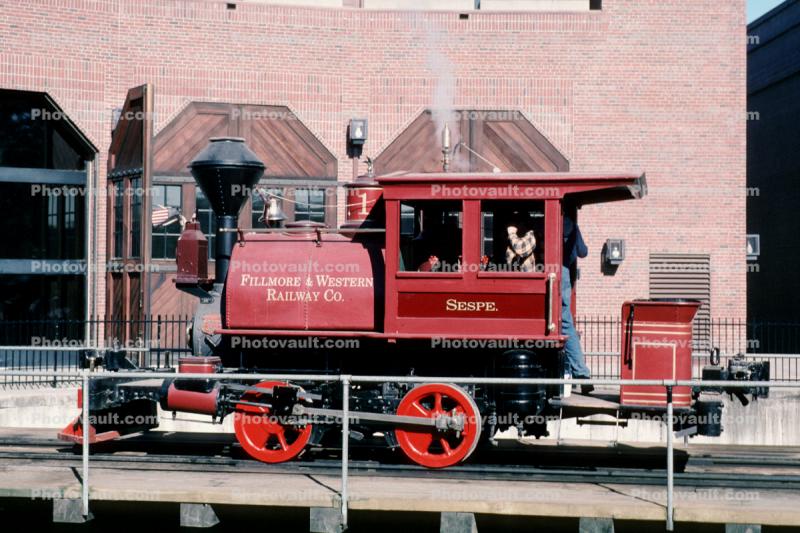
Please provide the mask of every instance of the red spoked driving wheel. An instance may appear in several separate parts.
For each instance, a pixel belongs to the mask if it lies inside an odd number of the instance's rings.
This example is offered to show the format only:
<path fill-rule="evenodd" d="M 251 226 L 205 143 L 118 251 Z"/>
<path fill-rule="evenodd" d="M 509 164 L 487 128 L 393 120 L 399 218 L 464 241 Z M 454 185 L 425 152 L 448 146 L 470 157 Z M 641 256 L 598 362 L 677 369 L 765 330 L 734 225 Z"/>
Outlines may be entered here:
<path fill-rule="evenodd" d="M 234 429 L 238 441 L 249 456 L 260 461 L 270 463 L 280 463 L 297 457 L 303 450 L 310 439 L 312 428 L 311 424 L 295 425 L 286 420 L 271 415 L 269 407 L 237 404 L 234 416 Z M 247 402 L 260 403 L 270 403 L 270 396 L 253 391 L 245 393 L 240 400 Z M 269 388 L 287 386 L 286 382 L 266 381 L 254 385 L 259 388 Z"/>
<path fill-rule="evenodd" d="M 396 430 L 396 436 L 401 449 L 413 462 L 429 468 L 442 468 L 454 465 L 464 460 L 472 454 L 479 441 L 482 423 L 479 410 L 471 396 L 457 385 L 435 383 L 422 385 L 414 388 L 401 400 L 397 411 L 397 415 L 433 418 L 444 416 L 460 417 L 463 425 L 461 431 L 409 425 Z"/>

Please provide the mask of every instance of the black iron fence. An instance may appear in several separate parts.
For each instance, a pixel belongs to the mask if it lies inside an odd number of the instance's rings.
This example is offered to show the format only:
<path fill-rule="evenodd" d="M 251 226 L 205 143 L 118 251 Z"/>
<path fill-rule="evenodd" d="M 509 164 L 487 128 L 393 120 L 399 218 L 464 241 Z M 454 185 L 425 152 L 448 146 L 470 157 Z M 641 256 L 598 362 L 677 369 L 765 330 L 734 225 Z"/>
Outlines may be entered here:
<path fill-rule="evenodd" d="M 751 360 L 770 361 L 772 380 L 800 381 L 800 322 L 747 321 L 742 319 L 717 318 L 708 320 L 696 320 L 693 329 L 693 378 L 701 377 L 702 367 L 710 363 L 710 353 L 713 348 L 720 348 L 722 365 L 738 354 L 744 354 Z M 576 323 L 588 364 L 594 377 L 614 379 L 619 377 L 619 360 L 621 325 L 621 317 L 604 316 L 600 317 L 579 317 Z"/>
<path fill-rule="evenodd" d="M 113 320 L 102 317 L 93 317 L 88 320 L 40 320 L 0 321 L 0 368 L 23 370 L 75 370 L 80 368 L 83 352 L 88 348 L 112 349 L 124 352 L 127 357 L 141 367 L 170 368 L 177 364 L 177 357 L 190 352 L 186 342 L 186 333 L 192 317 L 158 315 L 130 321 Z M 59 378 L 16 377 L 4 377 L 1 386 L 49 384 L 54 386 L 65 382 Z"/>
<path fill-rule="evenodd" d="M 89 320 L 44 320 L 0 321 L 0 368 L 27 370 L 74 370 L 79 368 L 82 350 L 88 346 L 123 350 L 139 367 L 170 368 L 177 364 L 177 357 L 190 352 L 184 339 L 192 317 L 159 315 L 132 321 L 111 320 L 104 317 L 94 317 Z M 713 347 L 721 349 L 723 361 L 741 352 L 759 360 L 768 360 L 771 364 L 771 379 L 800 381 L 800 323 L 752 321 L 723 318 L 694 323 L 694 377 L 699 377 L 703 365 L 709 364 L 708 355 Z M 614 316 L 585 316 L 578 319 L 577 324 L 588 363 L 595 378 L 619 378 L 619 361 L 621 318 Z M 32 378 L 22 378 L 24 382 L 12 382 L 10 377 L 1 386 L 36 383 Z M 48 378 L 44 383 L 59 384 L 59 379 Z"/>

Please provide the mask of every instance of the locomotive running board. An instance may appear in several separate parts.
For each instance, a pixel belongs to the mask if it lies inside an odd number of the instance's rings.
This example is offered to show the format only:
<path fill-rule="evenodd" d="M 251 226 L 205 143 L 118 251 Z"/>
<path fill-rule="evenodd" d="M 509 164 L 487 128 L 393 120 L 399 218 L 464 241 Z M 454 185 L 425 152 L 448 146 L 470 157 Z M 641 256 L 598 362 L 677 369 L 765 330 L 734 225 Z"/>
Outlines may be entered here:
<path fill-rule="evenodd" d="M 600 413 L 614 413 L 620 409 L 620 403 L 592 396 L 580 395 L 572 395 L 568 397 L 559 397 L 550 399 L 549 403 L 552 407 L 567 410 L 589 410 Z"/>

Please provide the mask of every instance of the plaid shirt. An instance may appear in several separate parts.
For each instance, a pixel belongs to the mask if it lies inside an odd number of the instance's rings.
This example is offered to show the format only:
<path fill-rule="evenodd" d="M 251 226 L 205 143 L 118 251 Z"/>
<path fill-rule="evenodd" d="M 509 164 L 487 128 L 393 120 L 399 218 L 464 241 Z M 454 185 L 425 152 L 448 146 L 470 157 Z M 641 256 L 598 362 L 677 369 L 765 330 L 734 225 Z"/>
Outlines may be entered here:
<path fill-rule="evenodd" d="M 533 254 L 536 244 L 536 240 L 532 231 L 528 231 L 523 237 L 518 237 L 516 233 L 509 236 L 509 245 L 506 251 L 506 259 L 508 265 L 514 267 L 513 270 L 518 270 L 524 272 L 533 272 L 536 270 L 534 254 Z"/>

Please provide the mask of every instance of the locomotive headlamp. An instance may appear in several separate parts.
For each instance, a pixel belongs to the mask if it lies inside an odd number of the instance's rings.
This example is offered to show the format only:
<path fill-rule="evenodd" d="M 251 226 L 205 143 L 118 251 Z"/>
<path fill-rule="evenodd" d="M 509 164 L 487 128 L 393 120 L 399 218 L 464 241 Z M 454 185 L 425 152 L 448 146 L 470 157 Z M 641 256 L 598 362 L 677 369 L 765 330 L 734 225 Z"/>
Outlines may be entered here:
<path fill-rule="evenodd" d="M 367 137 L 367 131 L 368 123 L 367 119 L 351 119 L 348 134 L 350 144 L 359 146 L 365 144 Z"/>
<path fill-rule="evenodd" d="M 604 245 L 602 255 L 603 263 L 610 266 L 618 266 L 625 260 L 625 241 L 622 239 L 607 239 Z"/>

